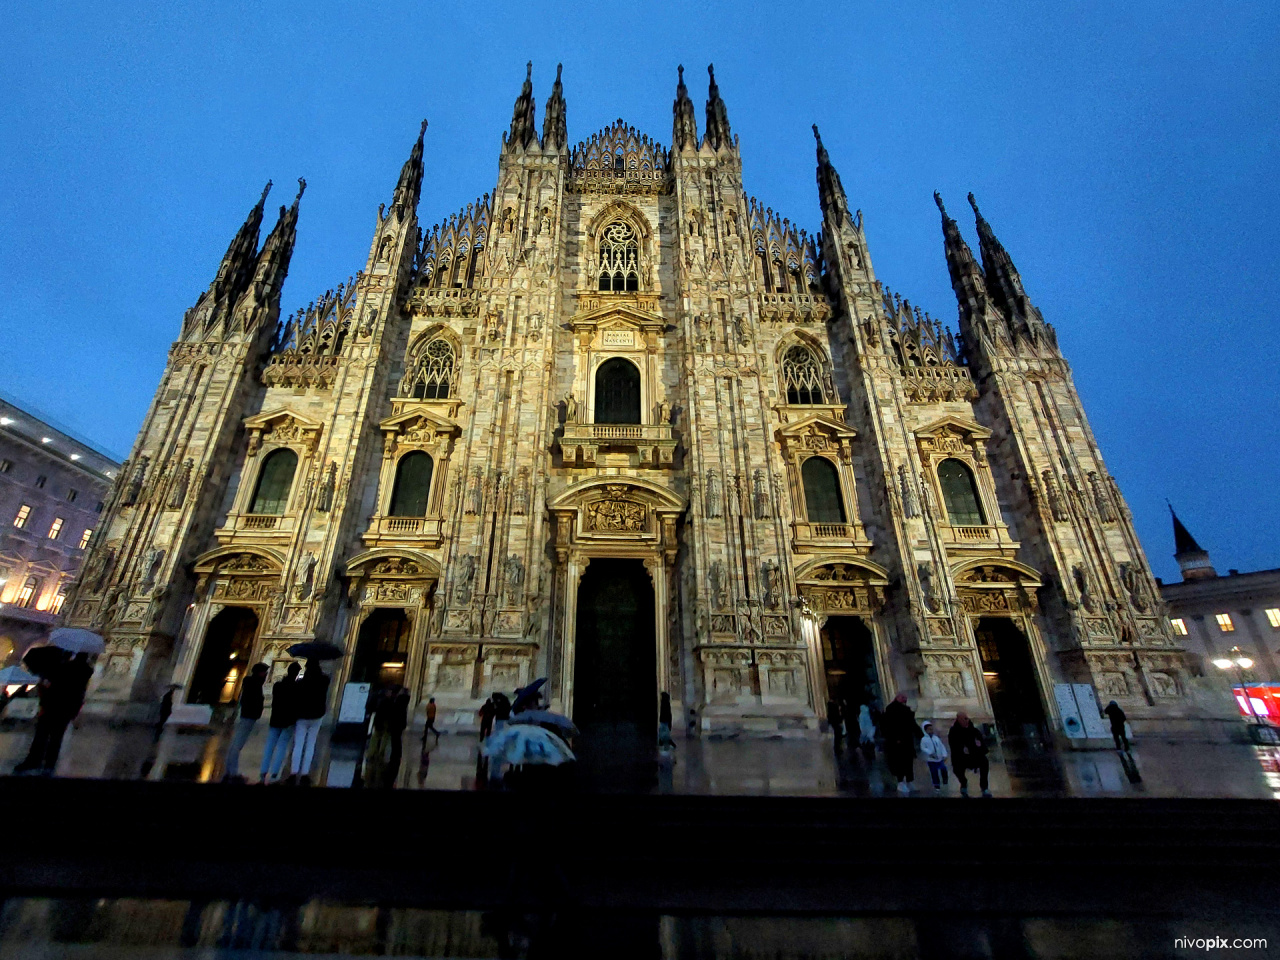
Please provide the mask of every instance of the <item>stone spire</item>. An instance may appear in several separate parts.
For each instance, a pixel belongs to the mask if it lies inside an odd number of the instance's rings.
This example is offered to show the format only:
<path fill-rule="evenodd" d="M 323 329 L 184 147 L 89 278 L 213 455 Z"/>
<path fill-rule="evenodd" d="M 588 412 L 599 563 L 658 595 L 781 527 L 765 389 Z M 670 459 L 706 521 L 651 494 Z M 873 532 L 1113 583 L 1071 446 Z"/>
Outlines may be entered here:
<path fill-rule="evenodd" d="M 958 300 L 962 321 L 970 321 L 984 316 L 988 300 L 986 286 L 982 272 L 962 235 L 955 220 L 948 215 L 940 195 L 935 191 L 934 200 L 941 212 L 945 254 L 953 288 Z"/>
<path fill-rule="evenodd" d="M 713 65 L 708 65 L 709 81 L 708 99 L 706 103 L 706 130 L 704 143 L 716 150 L 732 147 L 732 140 L 726 105 L 721 98 L 715 79 Z"/>
<path fill-rule="evenodd" d="M 512 121 L 507 143 L 508 148 L 526 148 L 536 140 L 536 124 L 532 82 L 532 61 L 527 63 L 527 74 L 520 94 L 515 102 Z"/>
<path fill-rule="evenodd" d="M 392 209 L 399 218 L 404 219 L 407 214 L 416 210 L 420 195 L 424 170 L 423 157 L 424 134 L 428 124 L 424 118 L 421 123 L 420 132 L 408 158 L 402 168 L 393 196 Z"/>
<path fill-rule="evenodd" d="M 818 128 L 815 123 L 812 128 L 816 140 L 817 158 L 817 179 L 820 203 L 824 216 L 831 217 L 836 226 L 840 226 L 848 213 L 847 198 L 838 173 L 831 163 L 829 155 L 821 139 Z"/>
<path fill-rule="evenodd" d="M 280 294 L 288 271 L 296 238 L 296 229 L 300 199 L 306 187 L 306 179 L 298 178 L 299 190 L 291 206 L 287 209 L 281 205 L 278 221 L 265 241 L 258 256 L 252 294 L 257 306 L 264 306 L 278 311 Z"/>
<path fill-rule="evenodd" d="M 986 285 L 994 303 L 1007 317 L 1013 332 L 1025 334 L 1038 340 L 1046 334 L 1046 325 L 1040 312 L 1027 297 L 1020 276 L 1009 255 L 979 210 L 973 194 L 969 192 L 968 199 L 975 215 Z"/>
<path fill-rule="evenodd" d="M 1208 552 L 1201 547 L 1177 516 L 1171 505 L 1169 505 L 1173 526 L 1175 545 L 1175 552 L 1174 556 L 1180 567 L 1184 581 L 1216 578 L 1217 574 L 1211 562 Z"/>
<path fill-rule="evenodd" d="M 263 190 L 259 200 L 252 209 L 230 244 L 220 264 L 211 292 L 216 300 L 223 297 L 232 302 L 239 296 L 250 277 L 254 258 L 257 251 L 265 200 L 273 185 L 269 179 Z"/>
<path fill-rule="evenodd" d="M 673 147 L 678 150 L 688 147 L 696 149 L 698 144 L 698 135 L 693 103 L 689 97 L 683 74 L 683 67 L 681 64 L 678 68 L 678 80 L 676 98 L 673 104 Z"/>
<path fill-rule="evenodd" d="M 567 144 L 567 130 L 566 107 L 561 79 L 562 71 L 562 64 L 557 64 L 557 72 L 552 91 L 545 108 L 542 140 L 544 149 L 563 150 Z"/>

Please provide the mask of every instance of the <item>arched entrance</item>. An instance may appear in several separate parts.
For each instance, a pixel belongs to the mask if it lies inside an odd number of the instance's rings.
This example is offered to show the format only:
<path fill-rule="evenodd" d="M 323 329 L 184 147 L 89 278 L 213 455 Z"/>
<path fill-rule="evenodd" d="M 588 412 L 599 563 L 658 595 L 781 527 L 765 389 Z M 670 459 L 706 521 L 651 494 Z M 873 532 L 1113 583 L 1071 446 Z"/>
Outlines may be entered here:
<path fill-rule="evenodd" d="M 655 651 L 654 588 L 643 563 L 640 559 L 593 558 L 578 587 L 572 716 L 582 733 L 577 745 L 582 776 L 591 789 L 633 792 L 649 790 L 653 776 L 657 723 L 657 668 Z"/>
<path fill-rule="evenodd" d="M 209 622 L 200 656 L 193 674 L 187 698 L 188 703 L 214 705 L 231 702 L 237 698 L 241 682 L 247 670 L 259 622 L 257 614 L 249 608 L 229 606 L 223 609 Z"/>
<path fill-rule="evenodd" d="M 350 677 L 351 682 L 368 682 L 376 687 L 387 685 L 404 686 L 412 625 L 405 610 L 401 608 L 382 608 L 374 611 L 361 626 Z"/>
<path fill-rule="evenodd" d="M 839 700 L 846 708 L 854 711 L 864 703 L 875 709 L 883 708 L 883 698 L 876 661 L 873 633 L 860 616 L 829 616 L 821 629 L 820 636 L 829 699 Z"/>
<path fill-rule="evenodd" d="M 984 678 L 998 730 L 1002 740 L 1038 745 L 1047 739 L 1046 717 L 1028 640 L 1009 617 L 982 617 L 973 625 Z"/>

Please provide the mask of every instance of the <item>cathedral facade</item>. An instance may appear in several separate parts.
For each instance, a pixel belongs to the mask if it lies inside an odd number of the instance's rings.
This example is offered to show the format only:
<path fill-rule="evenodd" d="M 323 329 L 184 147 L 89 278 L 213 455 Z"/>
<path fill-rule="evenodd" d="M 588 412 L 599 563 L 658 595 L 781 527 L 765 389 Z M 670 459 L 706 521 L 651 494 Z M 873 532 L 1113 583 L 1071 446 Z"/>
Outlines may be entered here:
<path fill-rule="evenodd" d="M 660 692 L 670 694 L 677 725 L 710 735 L 818 736 L 829 701 L 883 703 L 905 690 L 923 717 L 965 712 L 1010 734 L 1061 729 L 1060 685 L 1089 684 L 1133 718 L 1171 731 L 1215 716 L 1199 672 L 1173 636 L 1123 497 L 1104 464 L 1053 331 L 1029 299 L 1012 261 L 976 208 L 979 260 L 939 201 L 947 264 L 960 307 L 958 336 L 888 291 L 875 276 L 863 223 L 819 138 L 816 171 L 822 230 L 810 237 L 744 193 L 738 140 L 712 74 L 702 132 L 681 73 L 669 148 L 619 121 L 573 147 L 559 72 L 538 133 L 531 78 L 518 96 L 491 192 L 425 232 L 417 219 L 424 175 L 421 133 L 375 226 L 367 260 L 355 277 L 286 319 L 278 307 L 299 220 L 296 198 L 258 246 L 266 193 L 233 239 L 209 288 L 186 314 L 149 413 L 109 501 L 67 617 L 108 637 L 91 697 L 96 710 L 127 713 L 177 683 L 187 703 L 229 703 L 248 665 L 263 660 L 282 673 L 290 644 L 317 637 L 347 651 L 333 666 L 335 691 L 352 682 L 405 684 L 418 708 L 434 696 L 443 724 L 469 725 L 484 698 L 546 676 L 550 704 L 582 721 L 656 722 Z"/>

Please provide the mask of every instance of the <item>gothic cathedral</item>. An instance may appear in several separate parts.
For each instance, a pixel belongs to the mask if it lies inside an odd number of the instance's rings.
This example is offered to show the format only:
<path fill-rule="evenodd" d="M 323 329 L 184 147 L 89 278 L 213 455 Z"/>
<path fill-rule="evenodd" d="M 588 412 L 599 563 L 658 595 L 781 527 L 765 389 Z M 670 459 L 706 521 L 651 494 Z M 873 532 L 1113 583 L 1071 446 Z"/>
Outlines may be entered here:
<path fill-rule="evenodd" d="M 550 704 L 582 721 L 656 722 L 660 692 L 669 693 L 678 728 L 713 736 L 818 737 L 829 701 L 881 704 L 906 690 L 922 717 L 966 712 L 1012 735 L 1062 731 L 1061 684 L 1087 684 L 1147 727 L 1185 728 L 1213 715 L 1197 668 L 1172 635 L 1123 497 L 1105 466 L 1053 331 L 1028 297 L 1011 259 L 975 206 L 980 263 L 940 200 L 945 257 L 959 305 L 958 336 L 887 290 L 875 277 L 865 231 L 819 138 L 816 152 L 821 231 L 810 237 L 744 193 L 738 144 L 712 73 L 702 134 L 681 71 L 669 149 L 620 121 L 571 147 L 559 72 L 538 135 L 531 78 L 526 78 L 501 150 L 495 190 L 425 232 L 416 218 L 424 175 L 422 132 L 377 220 L 364 269 L 293 316 L 280 318 L 280 296 L 295 240 L 302 188 L 259 247 L 265 192 L 229 246 L 210 287 L 187 312 L 150 410 L 97 530 L 67 619 L 106 635 L 90 707 L 121 716 L 144 709 L 172 682 L 185 703 L 229 703 L 249 665 L 263 660 L 282 673 L 290 644 L 315 637 L 343 647 L 333 684 L 395 682 L 410 688 L 416 711 L 434 696 L 444 725 L 469 726 L 484 698 L 546 676 Z"/>

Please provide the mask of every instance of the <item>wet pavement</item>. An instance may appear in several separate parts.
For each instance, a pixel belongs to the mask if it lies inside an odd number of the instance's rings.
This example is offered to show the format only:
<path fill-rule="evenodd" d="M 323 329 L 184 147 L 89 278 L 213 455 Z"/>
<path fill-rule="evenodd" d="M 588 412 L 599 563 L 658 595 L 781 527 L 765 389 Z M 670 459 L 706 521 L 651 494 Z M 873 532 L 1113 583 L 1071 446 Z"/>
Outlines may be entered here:
<path fill-rule="evenodd" d="M 997 746 L 991 755 L 990 789 L 996 797 L 1198 797 L 1280 799 L 1280 747 L 1143 739 L 1134 743 L 1130 759 L 1113 750 L 1053 750 L 1020 753 Z M 858 750 L 826 740 L 678 738 L 676 749 L 649 771 L 650 792 L 692 795 L 899 797 L 880 752 L 869 763 Z M 56 775 L 66 777 L 173 780 L 207 782 L 221 779 L 230 728 L 167 728 L 158 738 L 153 727 L 85 719 L 68 729 Z M 472 732 L 444 732 L 420 786 L 438 790 L 473 790 L 477 788 L 478 737 Z M 24 757 L 34 730 L 33 721 L 0 722 L 0 774 L 7 774 Z M 405 734 L 404 762 L 396 786 L 408 789 L 419 788 L 419 732 Z M 258 724 L 241 755 L 241 772 L 256 781 L 266 734 L 266 724 Z M 940 791 L 933 790 L 924 761 L 916 759 L 914 796 L 959 796 L 954 778 Z M 349 785 L 352 765 L 335 762 L 316 781 L 333 786 Z M 328 757 L 327 734 L 322 734 L 316 757 Z"/>

